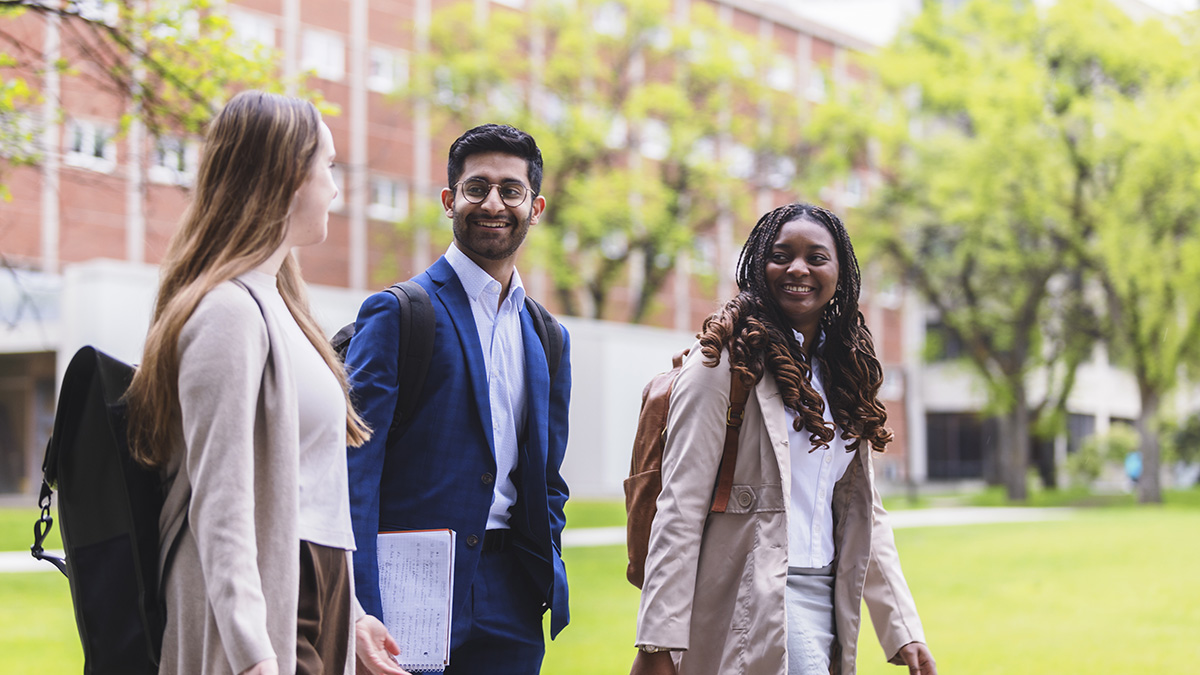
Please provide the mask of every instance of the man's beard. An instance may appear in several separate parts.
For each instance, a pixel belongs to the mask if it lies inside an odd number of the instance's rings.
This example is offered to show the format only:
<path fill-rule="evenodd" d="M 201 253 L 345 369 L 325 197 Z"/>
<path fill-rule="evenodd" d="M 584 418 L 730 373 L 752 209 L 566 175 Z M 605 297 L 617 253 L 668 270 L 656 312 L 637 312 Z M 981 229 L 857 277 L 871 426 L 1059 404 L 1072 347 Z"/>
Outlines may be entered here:
<path fill-rule="evenodd" d="M 517 219 L 509 213 L 506 219 L 510 225 L 493 235 L 487 235 L 488 230 L 481 226 L 469 224 L 469 219 L 478 218 L 478 215 L 467 216 L 460 212 L 455 212 L 453 220 L 454 238 L 465 250 L 488 260 L 498 261 L 508 259 L 516 253 L 527 235 L 532 219 L 532 211 L 526 218 L 523 223 L 517 224 Z M 501 232 L 505 233 L 501 236 L 497 236 Z"/>

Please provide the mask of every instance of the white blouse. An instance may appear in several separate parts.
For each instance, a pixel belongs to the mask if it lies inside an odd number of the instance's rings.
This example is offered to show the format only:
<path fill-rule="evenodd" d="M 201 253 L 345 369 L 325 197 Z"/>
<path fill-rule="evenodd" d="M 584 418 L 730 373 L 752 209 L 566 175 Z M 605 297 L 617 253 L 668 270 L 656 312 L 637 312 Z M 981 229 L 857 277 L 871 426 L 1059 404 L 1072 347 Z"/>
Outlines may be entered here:
<path fill-rule="evenodd" d="M 344 396 L 335 376 L 291 315 L 277 289 L 275 276 L 251 270 L 238 278 L 254 288 L 264 305 L 283 329 L 282 343 L 294 377 L 298 404 L 299 434 L 299 510 L 298 527 L 300 539 L 324 546 L 349 550 L 355 549 L 349 506 L 346 449 L 346 410 Z"/>
<path fill-rule="evenodd" d="M 813 450 L 814 445 L 808 429 L 795 430 L 793 425 L 797 412 L 786 408 L 791 464 L 791 488 L 788 512 L 789 566 L 805 568 L 822 568 L 832 563 L 835 552 L 833 532 L 832 498 L 834 485 L 845 473 L 856 453 L 848 452 L 839 428 L 835 427 L 834 437 L 826 448 Z M 823 416 L 825 421 L 832 424 L 833 420 L 817 359 L 812 359 L 812 382 L 817 392 L 826 403 Z M 801 333 L 793 331 L 798 342 L 803 346 L 804 338 Z M 822 334 L 818 340 L 817 350 L 822 347 L 824 338 Z"/>

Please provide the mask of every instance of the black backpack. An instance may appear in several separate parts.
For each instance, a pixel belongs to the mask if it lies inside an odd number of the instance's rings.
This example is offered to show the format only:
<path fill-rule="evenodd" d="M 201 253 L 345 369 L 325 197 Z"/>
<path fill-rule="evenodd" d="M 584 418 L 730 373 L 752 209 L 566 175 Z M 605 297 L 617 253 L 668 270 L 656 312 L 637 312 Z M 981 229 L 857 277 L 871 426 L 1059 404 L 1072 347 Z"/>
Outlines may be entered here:
<path fill-rule="evenodd" d="M 163 504 L 159 474 L 134 462 L 127 447 L 126 405 L 122 398 L 133 376 L 134 368 L 90 346 L 79 350 L 68 365 L 63 379 L 52 434 L 47 446 L 40 497 L 41 516 L 36 525 L 32 556 L 54 563 L 68 578 L 85 661 L 84 675 L 157 673 L 165 616 L 158 592 L 158 518 Z M 65 560 L 44 554 L 42 544 L 53 523 L 50 511 L 52 491 L 58 492 L 58 510 Z"/>
<path fill-rule="evenodd" d="M 400 320 L 400 332 L 398 348 L 398 381 L 404 384 L 398 392 L 396 409 L 389 432 L 393 432 L 411 416 L 417 404 L 432 358 L 436 326 L 436 320 L 431 301 L 425 289 L 413 280 L 393 284 L 385 290 L 395 296 L 399 304 Z M 540 304 L 526 296 L 525 305 L 533 320 L 536 332 L 546 354 L 551 382 L 556 377 L 564 346 L 561 329 L 556 319 Z M 356 324 L 352 322 L 341 328 L 331 339 L 331 345 L 343 361 L 356 330 Z"/>

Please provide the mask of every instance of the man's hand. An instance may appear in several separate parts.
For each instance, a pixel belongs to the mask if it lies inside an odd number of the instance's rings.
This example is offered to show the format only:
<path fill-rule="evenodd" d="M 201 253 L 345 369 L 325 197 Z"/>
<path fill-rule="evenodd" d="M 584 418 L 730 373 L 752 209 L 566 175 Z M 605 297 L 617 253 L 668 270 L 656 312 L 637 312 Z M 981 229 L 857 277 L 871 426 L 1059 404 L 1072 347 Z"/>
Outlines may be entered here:
<path fill-rule="evenodd" d="M 358 675 L 410 675 L 399 666 L 392 657 L 400 652 L 399 646 L 387 631 L 386 627 L 375 617 L 368 614 L 359 619 L 355 625 L 355 632 Z"/>
<path fill-rule="evenodd" d="M 279 671 L 277 661 L 274 657 L 260 662 L 242 672 L 241 675 L 278 675 Z"/>
<path fill-rule="evenodd" d="M 664 651 L 653 653 L 647 653 L 639 649 L 632 664 L 631 675 L 676 675 L 676 669 L 669 651 Z"/>
<path fill-rule="evenodd" d="M 936 664 L 927 646 L 920 642 L 910 642 L 900 649 L 899 654 L 908 667 L 910 675 L 937 675 Z"/>

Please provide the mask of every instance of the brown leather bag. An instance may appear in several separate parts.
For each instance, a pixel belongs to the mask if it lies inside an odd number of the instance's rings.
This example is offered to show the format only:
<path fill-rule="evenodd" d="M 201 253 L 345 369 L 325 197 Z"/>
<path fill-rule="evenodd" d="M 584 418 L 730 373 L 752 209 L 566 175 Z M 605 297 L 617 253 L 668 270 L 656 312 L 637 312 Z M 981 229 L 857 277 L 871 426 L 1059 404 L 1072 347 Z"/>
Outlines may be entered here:
<path fill-rule="evenodd" d="M 657 375 L 644 387 L 638 425 L 633 446 L 630 474 L 624 483 L 627 518 L 627 534 L 626 539 L 628 558 L 627 579 L 640 590 L 644 581 L 644 569 L 651 527 L 656 511 L 656 500 L 662 489 L 661 469 L 671 390 L 689 350 L 685 349 L 672 357 L 672 370 Z M 726 417 L 727 428 L 717 483 L 712 502 L 711 513 L 725 512 L 731 490 L 738 449 L 738 435 L 750 389 L 739 378 L 731 377 L 730 404 Z"/>

